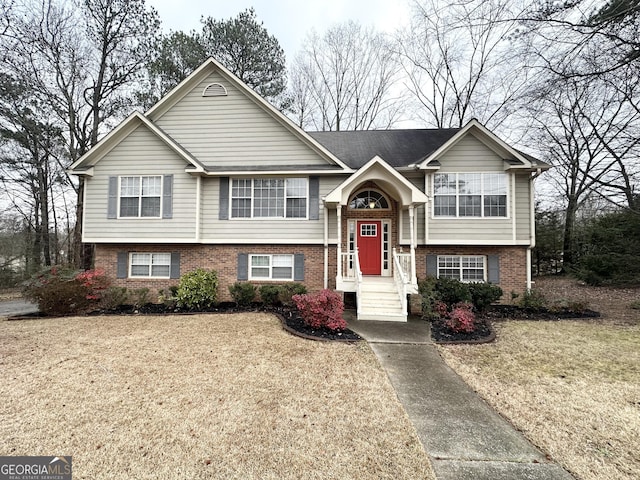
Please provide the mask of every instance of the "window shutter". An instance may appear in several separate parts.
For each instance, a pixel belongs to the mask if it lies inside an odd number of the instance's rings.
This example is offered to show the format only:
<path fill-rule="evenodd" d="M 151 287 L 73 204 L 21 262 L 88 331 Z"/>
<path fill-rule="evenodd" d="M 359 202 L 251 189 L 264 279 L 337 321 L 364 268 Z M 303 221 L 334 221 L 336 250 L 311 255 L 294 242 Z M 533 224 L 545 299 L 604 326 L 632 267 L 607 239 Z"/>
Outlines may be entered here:
<path fill-rule="evenodd" d="M 180 278 L 180 252 L 173 252 L 172 251 L 171 256 L 170 277 L 171 279 L 175 279 Z"/>
<path fill-rule="evenodd" d="M 173 175 L 165 175 L 163 178 L 163 191 L 162 218 L 167 219 L 172 218 L 172 193 L 173 179 Z"/>
<path fill-rule="evenodd" d="M 108 180 L 108 200 L 107 219 L 113 219 L 117 218 L 118 184 L 118 176 L 110 176 Z"/>
<path fill-rule="evenodd" d="M 489 283 L 500 284 L 500 277 L 499 256 L 497 255 L 488 255 L 488 277 L 487 279 Z"/>
<path fill-rule="evenodd" d="M 220 182 L 219 189 L 219 220 L 229 220 L 229 177 L 220 177 L 219 182 Z"/>
<path fill-rule="evenodd" d="M 116 278 L 127 278 L 128 270 L 128 252 L 117 252 L 117 269 Z"/>
<path fill-rule="evenodd" d="M 294 255 L 294 281 L 304 281 L 304 253 L 298 253 Z"/>
<path fill-rule="evenodd" d="M 239 253 L 237 263 L 237 281 L 248 281 L 248 253 Z"/>
<path fill-rule="evenodd" d="M 436 278 L 437 276 L 437 255 L 427 255 L 426 258 L 426 273 L 428 277 L 431 277 Z"/>
<path fill-rule="evenodd" d="M 313 177 L 309 177 L 309 220 L 319 220 L 319 177 L 315 176 Z"/>

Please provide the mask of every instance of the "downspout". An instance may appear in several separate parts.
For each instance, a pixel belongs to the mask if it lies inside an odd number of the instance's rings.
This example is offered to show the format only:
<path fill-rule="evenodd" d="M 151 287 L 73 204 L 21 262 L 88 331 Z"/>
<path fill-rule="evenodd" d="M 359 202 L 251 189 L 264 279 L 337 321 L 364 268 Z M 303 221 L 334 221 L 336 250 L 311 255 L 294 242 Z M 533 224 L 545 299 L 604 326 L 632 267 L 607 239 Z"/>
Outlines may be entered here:
<path fill-rule="evenodd" d="M 201 188 L 202 178 L 199 174 L 196 178 L 197 183 L 196 184 L 196 198 L 195 221 L 195 243 L 200 243 L 201 235 Z"/>
<path fill-rule="evenodd" d="M 323 198 L 324 228 L 324 267 L 323 288 L 326 289 L 328 288 L 328 244 L 329 246 L 328 237 L 328 229 L 329 223 L 328 218 L 329 214 L 329 210 L 324 202 Z"/>
<path fill-rule="evenodd" d="M 535 229 L 535 220 L 534 187 L 536 178 L 541 175 L 542 171 L 539 167 L 533 175 L 532 174 L 530 185 L 530 241 L 529 246 L 527 249 L 527 256 L 526 260 L 527 266 L 527 290 L 530 290 L 532 285 L 532 251 L 536 244 Z"/>

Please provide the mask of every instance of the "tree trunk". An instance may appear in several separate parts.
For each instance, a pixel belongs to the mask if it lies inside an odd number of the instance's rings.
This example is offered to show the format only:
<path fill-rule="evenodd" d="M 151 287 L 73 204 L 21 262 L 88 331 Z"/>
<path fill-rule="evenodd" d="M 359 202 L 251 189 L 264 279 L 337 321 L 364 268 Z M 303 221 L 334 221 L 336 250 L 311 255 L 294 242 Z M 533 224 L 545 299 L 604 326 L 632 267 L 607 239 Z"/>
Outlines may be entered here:
<path fill-rule="evenodd" d="M 566 273 L 568 268 L 576 261 L 575 243 L 574 239 L 575 233 L 575 224 L 578 207 L 578 202 L 576 196 L 569 196 L 565 220 L 563 242 L 563 266 L 562 271 Z"/>

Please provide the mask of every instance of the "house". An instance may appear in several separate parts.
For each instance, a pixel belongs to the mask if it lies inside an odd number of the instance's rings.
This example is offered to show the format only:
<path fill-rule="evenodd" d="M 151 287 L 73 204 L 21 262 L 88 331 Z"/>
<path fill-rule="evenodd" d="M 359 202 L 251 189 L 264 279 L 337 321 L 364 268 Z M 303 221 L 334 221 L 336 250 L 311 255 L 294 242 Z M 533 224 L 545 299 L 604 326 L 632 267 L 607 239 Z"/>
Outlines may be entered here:
<path fill-rule="evenodd" d="M 134 112 L 69 169 L 85 179 L 82 241 L 96 244 L 95 267 L 104 269 L 116 284 L 130 288 L 148 287 L 152 293 L 177 283 L 181 274 L 201 266 L 218 271 L 221 300 L 229 299 L 228 286 L 239 280 L 257 283 L 300 281 L 311 291 L 327 288 L 357 293 L 359 319 L 406 320 L 408 294 L 416 293 L 418 280 L 428 275 L 453 277 L 466 281 L 489 281 L 501 286 L 506 295 L 530 288 L 531 249 L 534 245 L 533 180 L 550 166 L 511 147 L 474 119 L 462 128 L 340 132 L 304 132 L 212 58 L 208 60 L 145 114 Z"/>

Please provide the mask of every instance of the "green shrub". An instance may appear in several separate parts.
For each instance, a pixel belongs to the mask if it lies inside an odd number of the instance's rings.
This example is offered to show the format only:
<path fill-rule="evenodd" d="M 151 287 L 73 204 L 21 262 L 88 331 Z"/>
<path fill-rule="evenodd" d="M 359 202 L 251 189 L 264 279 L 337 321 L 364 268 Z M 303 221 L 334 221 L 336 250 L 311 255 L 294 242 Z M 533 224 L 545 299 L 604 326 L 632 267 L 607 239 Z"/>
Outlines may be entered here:
<path fill-rule="evenodd" d="M 166 289 L 160 289 L 158 293 L 158 301 L 166 306 L 170 308 L 174 308 L 177 303 L 176 292 L 177 294 L 177 286 L 171 286 Z"/>
<path fill-rule="evenodd" d="M 435 308 L 436 302 L 440 300 L 439 293 L 434 289 L 437 281 L 434 277 L 429 277 L 423 280 L 420 280 L 418 284 L 419 292 L 422 298 L 422 318 L 429 320 L 434 320 L 439 316 Z"/>
<path fill-rule="evenodd" d="M 199 268 L 182 276 L 180 280 L 176 294 L 177 305 L 192 310 L 199 310 L 211 308 L 215 305 L 217 299 L 218 279 L 216 271 L 209 271 Z"/>
<path fill-rule="evenodd" d="M 468 286 L 474 308 L 477 312 L 483 312 L 493 303 L 497 301 L 502 297 L 503 293 L 502 289 L 496 285 L 488 283 L 470 283 Z"/>
<path fill-rule="evenodd" d="M 265 305 L 275 306 L 279 300 L 280 287 L 277 285 L 264 285 L 259 288 L 260 297 Z"/>
<path fill-rule="evenodd" d="M 545 297 L 540 291 L 528 289 L 523 294 L 521 298 L 517 304 L 523 308 L 534 309 L 541 309 L 546 307 L 548 303 Z"/>
<path fill-rule="evenodd" d="M 150 303 L 149 288 L 143 287 L 136 289 L 130 290 L 129 295 L 130 300 L 135 308 L 139 308 L 149 303 Z"/>
<path fill-rule="evenodd" d="M 435 291 L 439 294 L 439 299 L 448 305 L 453 305 L 459 303 L 471 303 L 472 299 L 469 287 L 469 284 L 464 283 L 456 279 L 448 278 L 438 278 L 435 284 Z"/>
<path fill-rule="evenodd" d="M 237 282 L 228 287 L 230 293 L 233 299 L 238 306 L 249 306 L 254 300 L 256 296 L 256 288 L 253 284 L 245 282 Z"/>
<path fill-rule="evenodd" d="M 279 298 L 282 304 L 286 306 L 292 306 L 293 304 L 292 297 L 295 295 L 302 295 L 307 293 L 307 289 L 303 284 L 299 283 L 287 283 L 279 286 Z"/>
<path fill-rule="evenodd" d="M 102 298 L 100 303 L 101 307 L 108 310 L 116 308 L 127 303 L 128 297 L 128 292 L 126 287 L 111 286 L 104 291 L 102 295 Z"/>

